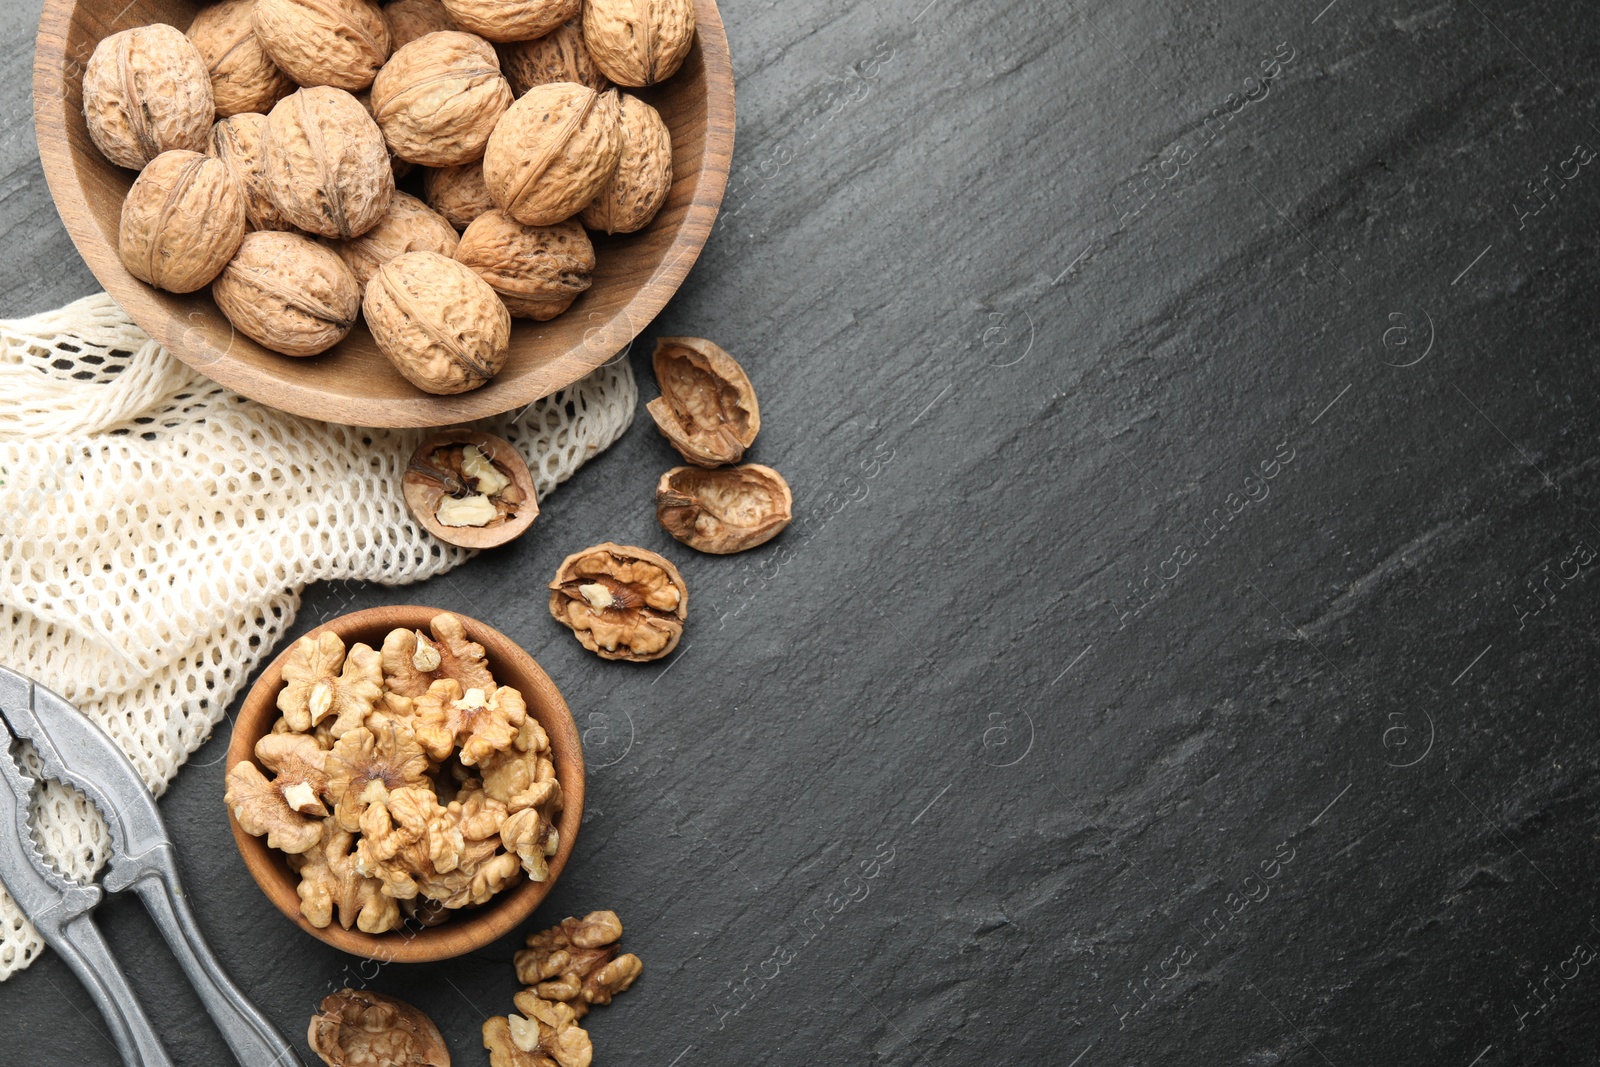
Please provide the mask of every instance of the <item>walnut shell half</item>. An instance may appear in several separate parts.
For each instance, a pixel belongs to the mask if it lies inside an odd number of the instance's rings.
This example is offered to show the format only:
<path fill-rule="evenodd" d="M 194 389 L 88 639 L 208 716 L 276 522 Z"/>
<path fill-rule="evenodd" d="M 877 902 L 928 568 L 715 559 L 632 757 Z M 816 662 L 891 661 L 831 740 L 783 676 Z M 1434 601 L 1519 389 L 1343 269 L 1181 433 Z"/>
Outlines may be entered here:
<path fill-rule="evenodd" d="M 677 568 L 667 559 L 646 549 L 606 542 L 566 557 L 549 587 L 552 591 L 550 609 L 557 621 L 570 628 L 583 646 L 605 659 L 645 662 L 668 656 L 680 641 L 687 612 L 687 589 Z"/>
<path fill-rule="evenodd" d="M 311 1020 L 306 1038 L 310 1047 L 330 1067 L 449 1067 L 451 1060 L 440 1031 L 425 1013 L 403 1001 L 371 991 L 346 989 L 326 997 Z"/>
<path fill-rule="evenodd" d="M 378 74 L 371 92 L 372 112 L 390 147 L 403 160 L 430 166 L 455 166 L 479 160 L 497 123 L 514 99 L 509 84 L 501 74 L 498 55 L 489 43 L 469 33 L 442 31 L 426 35 L 398 50 Z"/>
<path fill-rule="evenodd" d="M 666 201 L 673 181 L 672 148 L 669 130 L 657 111 L 650 105 L 630 94 L 622 94 L 620 104 L 623 147 L 616 170 L 581 213 L 581 220 L 586 227 L 611 234 L 636 232 L 649 224 Z"/>
<path fill-rule="evenodd" d="M 634 88 L 653 85 L 675 74 L 693 45 L 695 26 L 694 0 L 584 0 L 583 22 L 585 39 L 597 65 L 613 82 Z"/>
<path fill-rule="evenodd" d="M 534 87 L 509 108 L 487 143 L 483 164 L 485 183 L 496 205 L 525 225 L 550 225 L 575 215 L 592 200 L 615 170 L 622 151 L 621 118 L 616 92 L 603 92 L 574 83 L 561 82 Z"/>
<path fill-rule="evenodd" d="M 235 328 L 270 350 L 292 356 L 312 356 L 327 350 L 344 338 L 354 326 L 360 306 L 361 291 L 346 265 L 331 251 L 300 235 L 260 230 L 246 235 L 239 249 L 212 286 L 214 300 Z"/>
<path fill-rule="evenodd" d="M 707 470 L 699 467 L 678 467 L 665 473 L 658 484 L 656 498 L 658 522 L 677 540 L 700 551 L 713 554 L 731 554 L 759 546 L 775 537 L 792 521 L 793 497 L 787 482 L 773 469 L 757 464 Z"/>
<path fill-rule="evenodd" d="M 454 257 L 475 271 L 497 292 L 513 316 L 545 321 L 563 313 L 590 284 L 596 261 L 591 241 L 581 225 L 571 220 L 544 227 L 523 225 L 497 209 L 479 217 L 466 229 Z"/>
<path fill-rule="evenodd" d="M 574 82 L 602 91 L 610 87 L 608 80 L 595 64 L 583 39 L 581 20 L 574 17 L 544 36 L 531 40 L 498 45 L 502 69 L 518 98 L 534 86 L 556 82 Z"/>
<path fill-rule="evenodd" d="M 355 92 L 368 87 L 392 51 L 388 30 L 381 8 L 371 0 L 256 0 L 256 34 L 265 52 L 301 86 L 331 86 Z"/>
<path fill-rule="evenodd" d="M 662 395 L 646 406 L 664 437 L 690 462 L 707 468 L 740 461 L 760 430 L 760 414 L 755 392 L 743 368 L 727 352 L 707 339 L 682 337 L 659 338 L 653 356 L 654 372 Z"/>
<path fill-rule="evenodd" d="M 176 149 L 204 151 L 214 115 L 214 99 L 205 61 L 191 40 L 173 26 L 160 23 L 114 33 L 99 42 L 85 68 L 82 87 L 86 124 L 92 141 L 113 164 L 138 171 L 163 152 Z"/>
<path fill-rule="evenodd" d="M 336 87 L 314 87 L 300 90 L 276 104 L 268 117 L 264 170 L 276 205 L 296 227 L 322 236 L 347 239 L 367 232 L 387 213 L 394 193 L 394 176 L 383 136 L 373 119 L 353 95 Z"/>
<path fill-rule="evenodd" d="M 395 258 L 379 269 L 367 286 L 363 309 L 375 342 L 405 378 L 425 391 L 436 394 L 458 394 L 484 385 L 501 369 L 509 353 L 510 315 L 492 288 L 467 266 L 433 252 L 417 251 Z"/>
<path fill-rule="evenodd" d="M 261 46 L 254 29 L 255 0 L 223 0 L 201 10 L 190 25 L 187 35 L 196 46 L 205 62 L 209 73 L 217 115 L 224 118 L 241 113 L 266 112 L 280 99 L 297 89 L 296 83 L 273 62 Z"/>
<path fill-rule="evenodd" d="M 129 272 L 145 282 L 174 293 L 190 293 L 211 283 L 233 257 L 244 237 L 246 220 L 243 197 L 238 184 L 223 162 L 195 152 L 179 150 L 162 153 L 146 167 L 134 183 L 122 207 L 119 234 L 119 253 Z"/>

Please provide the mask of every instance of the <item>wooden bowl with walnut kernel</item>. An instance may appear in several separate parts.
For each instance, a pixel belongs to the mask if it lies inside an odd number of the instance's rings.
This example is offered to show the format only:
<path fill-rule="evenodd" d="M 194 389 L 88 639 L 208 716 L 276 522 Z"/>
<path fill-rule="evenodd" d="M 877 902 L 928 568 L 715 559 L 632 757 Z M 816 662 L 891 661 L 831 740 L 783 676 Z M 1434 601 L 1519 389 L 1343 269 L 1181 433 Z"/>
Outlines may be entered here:
<path fill-rule="evenodd" d="M 565 312 L 548 321 L 512 319 L 504 364 L 486 385 L 454 395 L 430 395 L 398 371 L 362 321 L 325 352 L 293 358 L 271 351 L 232 326 L 207 286 L 184 295 L 160 290 L 135 278 L 118 252 L 122 207 L 138 172 L 115 165 L 94 145 L 84 113 L 83 84 L 86 67 L 99 42 L 117 32 L 162 22 L 185 32 L 205 4 L 198 0 L 44 0 L 34 62 L 34 121 L 44 172 L 66 228 L 94 275 L 135 323 L 185 363 L 238 393 L 292 413 L 335 422 L 372 426 L 417 427 L 454 425 L 512 410 L 565 387 L 610 360 L 640 333 L 675 294 L 709 237 L 726 188 L 734 136 L 734 84 L 728 44 L 715 0 L 693 0 L 695 29 L 688 53 L 672 77 L 645 88 L 625 89 L 657 110 L 671 141 L 671 182 L 664 204 L 645 229 L 608 236 L 615 219 L 588 217 L 595 258 L 591 284 Z M 267 85 L 260 97 L 218 104 L 265 111 L 272 96 Z M 300 71 L 302 84 L 338 84 L 314 71 Z M 342 329 L 353 317 L 338 303 L 327 305 Z M 460 12 L 487 5 L 456 3 Z"/>
<path fill-rule="evenodd" d="M 499 631 L 473 619 L 422 606 L 391 606 L 368 609 L 333 619 L 306 635 L 315 641 L 327 634 L 337 635 L 347 650 L 362 643 L 377 651 L 395 631 L 414 631 L 438 641 L 448 660 L 442 665 L 420 661 L 443 676 L 450 675 L 449 647 L 468 649 L 467 641 L 483 647 L 483 663 L 497 685 L 517 690 L 525 704 L 525 718 L 543 728 L 562 800 L 560 810 L 547 824 L 557 835 L 553 853 L 545 857 L 546 877 L 538 882 L 522 872 L 483 904 L 452 909 L 441 923 L 414 907 L 426 899 L 420 895 L 403 908 L 404 925 L 380 934 L 362 931 L 368 907 L 389 907 L 392 901 L 378 896 L 373 879 L 371 899 L 363 903 L 352 889 L 341 889 L 331 903 L 333 920 L 319 927 L 305 915 L 299 890 L 302 878 L 284 852 L 246 830 L 230 803 L 229 822 L 246 867 L 273 905 L 303 931 L 342 951 L 384 962 L 421 963 L 455 957 L 490 944 L 522 923 L 548 895 L 571 855 L 582 819 L 586 777 L 580 737 L 567 705 L 550 678 L 526 652 Z M 295 649 L 293 644 L 272 661 L 246 695 L 235 724 L 227 756 L 230 790 L 239 771 L 247 778 L 277 773 L 259 758 L 258 744 L 287 716 L 278 705 Z M 460 621 L 461 631 L 442 634 L 434 628 L 435 619 L 449 615 Z M 465 760 L 466 744 L 446 762 Z M 334 809 L 327 822 L 336 822 L 343 812 Z M 425 750 L 428 744 L 419 728 L 417 735 Z M 330 715 L 318 730 L 335 721 Z M 348 858 L 358 862 L 359 851 Z"/>

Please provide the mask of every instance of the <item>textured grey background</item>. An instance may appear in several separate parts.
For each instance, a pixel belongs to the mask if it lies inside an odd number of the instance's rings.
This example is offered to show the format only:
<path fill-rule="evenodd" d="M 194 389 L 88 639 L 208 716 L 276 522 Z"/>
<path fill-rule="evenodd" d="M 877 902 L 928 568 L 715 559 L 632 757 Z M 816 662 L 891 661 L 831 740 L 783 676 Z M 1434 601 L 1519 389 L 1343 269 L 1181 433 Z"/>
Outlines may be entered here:
<path fill-rule="evenodd" d="M 723 226 L 656 332 L 708 335 L 746 362 L 766 416 L 753 458 L 785 471 L 797 490 L 798 522 L 773 546 L 733 559 L 695 557 L 655 528 L 649 492 L 673 455 L 645 422 L 552 498 L 531 536 L 422 588 L 324 587 L 311 592 L 298 627 L 367 604 L 418 600 L 484 617 L 527 645 L 564 689 L 586 729 L 592 799 L 575 860 L 534 925 L 601 906 L 618 909 L 647 971 L 634 990 L 591 1018 L 598 1063 L 1193 1063 L 1490 1065 L 1595 1062 L 1596 686 L 1596 522 L 1594 248 L 1600 179 L 1576 146 L 1597 146 L 1593 9 L 1579 2 L 1033 0 L 731 3 L 724 9 L 739 77 L 739 142 Z M 353 982 L 411 998 L 439 1020 L 460 1064 L 482 1063 L 478 1025 L 511 1005 L 513 940 L 438 967 L 364 969 L 300 935 L 267 908 L 237 859 L 221 813 L 223 729 L 164 799 L 205 926 L 238 979 L 296 1036 L 324 991 Z M 607 537 L 664 550 L 681 563 L 692 592 L 690 629 L 677 659 L 645 668 L 596 662 L 547 617 L 542 587 L 564 553 Z M 8 315 L 39 311 L 93 290 L 48 199 L 26 120 L 0 130 L 0 289 Z M 0 989 L 5 1062 L 109 1065 L 115 1057 L 71 974 L 50 957 Z M 104 919 L 182 1064 L 228 1061 L 138 907 L 113 901 Z M 0 105 L 23 117 L 37 0 L 7 0 Z"/>

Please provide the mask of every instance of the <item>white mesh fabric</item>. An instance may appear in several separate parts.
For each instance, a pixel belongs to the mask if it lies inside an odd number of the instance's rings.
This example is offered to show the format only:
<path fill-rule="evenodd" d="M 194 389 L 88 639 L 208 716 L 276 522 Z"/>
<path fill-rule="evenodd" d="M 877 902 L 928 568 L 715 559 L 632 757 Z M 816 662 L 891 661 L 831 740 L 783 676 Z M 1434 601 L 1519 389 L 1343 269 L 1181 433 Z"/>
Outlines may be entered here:
<path fill-rule="evenodd" d="M 297 418 L 239 397 L 183 365 L 141 332 L 103 293 L 45 314 L 0 325 L 0 662 L 60 692 L 108 730 L 159 796 L 190 753 L 206 740 L 249 674 L 292 623 L 304 586 L 317 579 L 405 584 L 445 572 L 471 555 L 436 541 L 411 520 L 401 497 L 400 474 L 425 431 L 351 428 Z M 526 410 L 476 424 L 513 442 L 527 456 L 540 498 L 619 437 L 632 420 L 638 393 L 626 360 L 618 360 Z M 103 823 L 83 796 L 52 781 L 35 793 L 35 830 L 48 857 L 64 874 L 87 879 L 104 863 L 110 843 Z M 42 943 L 0 887 L 0 981 L 31 963 Z"/>

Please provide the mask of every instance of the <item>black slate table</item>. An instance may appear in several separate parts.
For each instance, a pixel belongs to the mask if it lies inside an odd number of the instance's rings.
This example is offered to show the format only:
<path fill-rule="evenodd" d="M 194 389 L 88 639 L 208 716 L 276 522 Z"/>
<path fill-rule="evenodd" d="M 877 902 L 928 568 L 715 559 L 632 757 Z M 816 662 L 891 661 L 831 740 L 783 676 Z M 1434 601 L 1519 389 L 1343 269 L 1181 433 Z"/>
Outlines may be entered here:
<path fill-rule="evenodd" d="M 1597 1062 L 1596 668 L 1600 477 L 1595 305 L 1600 128 L 1593 63 L 1600 31 L 1589 4 L 1478 0 L 1014 1 L 728 3 L 739 95 L 739 141 L 722 223 L 680 296 L 646 333 L 710 335 L 743 360 L 758 385 L 766 422 L 752 458 L 785 471 L 797 490 L 797 523 L 773 545 L 732 559 L 694 556 L 656 528 L 649 494 L 674 454 L 644 420 L 550 500 L 532 536 L 419 588 L 314 587 L 295 630 L 362 605 L 422 601 L 483 617 L 528 646 L 565 690 L 586 733 L 591 798 L 575 860 L 530 929 L 593 908 L 616 908 L 646 975 L 592 1024 L 597 1064 L 1388 1064 L 1463 1067 Z M 513 939 L 441 966 L 376 968 L 321 947 L 265 908 L 221 820 L 223 727 L 163 798 L 202 920 L 232 972 L 297 1039 L 323 993 L 349 983 L 408 997 L 438 1019 L 460 1064 L 483 1064 L 478 1027 L 511 1007 Z M 647 668 L 597 662 L 548 618 L 543 586 L 565 553 L 608 537 L 666 551 L 683 565 L 694 608 L 680 655 Z M 0 285 L 6 315 L 45 310 L 96 288 L 55 218 L 25 115 L 36 0 L 5 4 Z M 113 1064 L 93 1007 L 63 966 L 49 956 L 0 988 L 5 1063 Z M 229 1061 L 138 906 L 111 902 L 104 922 L 183 1065 Z M 642 344 L 632 355 L 646 398 L 654 393 Z"/>

